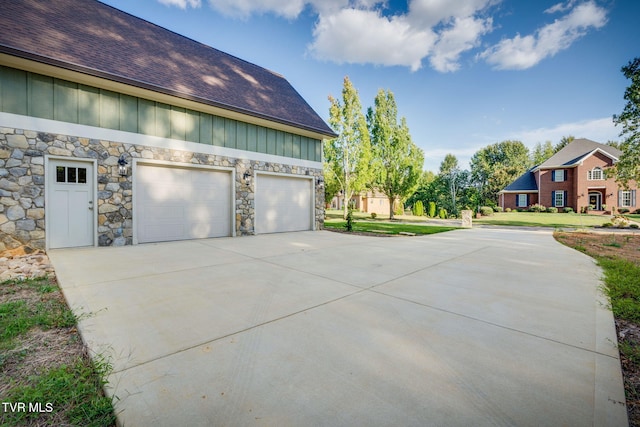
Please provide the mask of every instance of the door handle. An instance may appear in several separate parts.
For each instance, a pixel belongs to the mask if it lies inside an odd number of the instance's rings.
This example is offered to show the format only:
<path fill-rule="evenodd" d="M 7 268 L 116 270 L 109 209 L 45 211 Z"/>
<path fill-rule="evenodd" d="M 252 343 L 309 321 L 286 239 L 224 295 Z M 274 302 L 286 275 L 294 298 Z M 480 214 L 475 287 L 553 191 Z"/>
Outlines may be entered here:
<path fill-rule="evenodd" d="M 88 208 L 89 210 L 93 210 L 93 201 L 89 201 L 89 205 Z"/>

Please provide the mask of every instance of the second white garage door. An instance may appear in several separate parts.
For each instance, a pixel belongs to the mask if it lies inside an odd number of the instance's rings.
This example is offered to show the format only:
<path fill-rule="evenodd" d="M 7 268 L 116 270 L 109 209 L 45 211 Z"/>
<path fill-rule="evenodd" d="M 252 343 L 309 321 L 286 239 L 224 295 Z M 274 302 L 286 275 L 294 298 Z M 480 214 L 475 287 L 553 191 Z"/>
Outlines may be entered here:
<path fill-rule="evenodd" d="M 139 165 L 136 172 L 136 219 L 137 239 L 139 243 L 231 236 L 231 193 L 232 185 L 230 172 L 204 169 L 189 169 L 144 165 Z"/>
<path fill-rule="evenodd" d="M 312 230 L 312 214 L 313 202 L 312 193 L 313 179 L 273 175 L 258 174 L 256 180 L 255 211 L 255 232 L 259 234 L 267 233 Z"/>

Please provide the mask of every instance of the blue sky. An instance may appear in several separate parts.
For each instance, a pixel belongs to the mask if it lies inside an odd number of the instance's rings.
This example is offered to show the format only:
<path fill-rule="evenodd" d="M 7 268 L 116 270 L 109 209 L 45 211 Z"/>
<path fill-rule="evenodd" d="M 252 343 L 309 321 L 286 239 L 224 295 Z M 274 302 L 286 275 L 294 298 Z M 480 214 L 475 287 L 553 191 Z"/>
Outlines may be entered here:
<path fill-rule="evenodd" d="M 108 4 L 183 35 L 284 75 L 313 108 L 327 121 L 328 117 L 328 95 L 340 96 L 344 77 L 348 76 L 358 90 L 364 108 L 371 106 L 378 89 L 389 89 L 395 94 L 400 116 L 406 117 L 413 140 L 425 151 L 425 169 L 436 171 L 447 152 L 456 155 L 463 167 L 468 167 L 468 160 L 476 151 L 490 144 L 510 139 L 523 141 L 530 149 L 538 142 L 558 142 L 562 136 L 584 137 L 600 142 L 620 139 L 610 118 L 624 108 L 623 92 L 628 84 L 619 69 L 639 54 L 640 26 L 640 0 L 534 0 L 411 0 L 407 1 L 345 0 L 136 0 L 101 0 Z"/>

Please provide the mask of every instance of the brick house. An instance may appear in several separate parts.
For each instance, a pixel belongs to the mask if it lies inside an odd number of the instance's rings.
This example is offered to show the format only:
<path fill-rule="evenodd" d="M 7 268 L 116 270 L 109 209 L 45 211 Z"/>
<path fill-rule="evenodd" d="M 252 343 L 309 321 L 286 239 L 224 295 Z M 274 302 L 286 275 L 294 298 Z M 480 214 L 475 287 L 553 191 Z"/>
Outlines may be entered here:
<path fill-rule="evenodd" d="M 576 212 L 587 211 L 597 213 L 611 212 L 621 209 L 627 209 L 632 212 L 638 209 L 636 196 L 637 184 L 631 181 L 628 188 L 623 188 L 612 178 L 606 176 L 606 170 L 615 164 L 622 153 L 616 148 L 586 139 L 576 139 L 540 165 L 535 166 L 518 178 L 499 193 L 499 205 L 504 209 L 525 209 L 535 204 L 540 204 L 546 207 L 556 207 L 561 211 L 565 208 L 571 208 Z"/>
<path fill-rule="evenodd" d="M 22 248 L 41 249 L 81 246 L 117 246 L 160 241 L 321 229 L 324 221 L 324 194 L 322 164 L 322 140 L 336 135 L 283 76 L 178 34 L 94 0 L 23 0 L 3 2 L 0 14 L 0 208 L 0 252 Z"/>

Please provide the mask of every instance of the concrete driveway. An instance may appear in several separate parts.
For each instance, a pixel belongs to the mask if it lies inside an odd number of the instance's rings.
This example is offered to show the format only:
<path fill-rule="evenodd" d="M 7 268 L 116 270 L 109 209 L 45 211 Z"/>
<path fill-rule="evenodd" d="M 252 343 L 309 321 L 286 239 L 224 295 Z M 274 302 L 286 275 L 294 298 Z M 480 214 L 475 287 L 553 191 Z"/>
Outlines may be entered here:
<path fill-rule="evenodd" d="M 555 242 L 550 232 L 497 229 L 471 229 L 421 237 L 380 238 L 339 234 L 323 231 L 202 240 L 123 247 L 56 250 L 49 252 L 64 293 L 74 311 L 82 316 L 81 333 L 93 352 L 110 356 L 113 364 L 108 393 L 115 395 L 119 421 L 124 426 L 414 426 L 542 426 L 623 426 L 627 420 L 613 319 L 599 292 L 601 271 L 589 257 Z"/>

